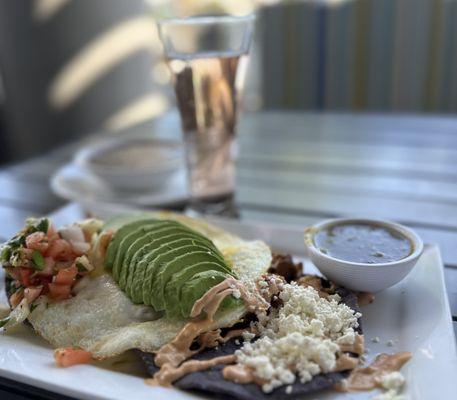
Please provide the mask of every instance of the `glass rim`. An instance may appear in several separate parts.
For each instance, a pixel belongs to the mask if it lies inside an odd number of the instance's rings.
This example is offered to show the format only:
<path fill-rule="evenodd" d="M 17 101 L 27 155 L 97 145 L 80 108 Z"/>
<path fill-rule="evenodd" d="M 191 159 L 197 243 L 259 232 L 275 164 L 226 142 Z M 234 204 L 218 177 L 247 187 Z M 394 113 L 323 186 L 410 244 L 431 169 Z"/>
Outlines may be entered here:
<path fill-rule="evenodd" d="M 254 21 L 256 17 L 255 13 L 250 13 L 250 14 L 238 16 L 234 15 L 204 15 L 198 16 L 200 15 L 185 17 L 181 17 L 165 18 L 157 21 L 158 26 L 171 25 L 207 25 L 220 23 L 224 23 L 231 24 L 229 23 L 249 22 Z"/>

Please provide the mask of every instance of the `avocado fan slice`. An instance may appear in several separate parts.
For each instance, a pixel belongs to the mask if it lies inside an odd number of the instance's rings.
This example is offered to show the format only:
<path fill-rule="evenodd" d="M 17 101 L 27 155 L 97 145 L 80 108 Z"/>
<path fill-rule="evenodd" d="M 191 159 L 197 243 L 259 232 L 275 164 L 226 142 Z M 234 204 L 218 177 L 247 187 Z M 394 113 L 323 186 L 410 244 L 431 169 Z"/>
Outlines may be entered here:
<path fill-rule="evenodd" d="M 165 308 L 164 299 L 164 295 L 165 287 L 173 274 L 185 268 L 198 262 L 211 261 L 219 263 L 219 259 L 212 251 L 205 248 L 198 249 L 194 246 L 190 246 L 190 248 L 181 248 L 181 250 L 164 256 L 158 257 L 155 261 L 157 273 L 152 283 L 150 294 L 151 294 L 151 303 L 156 310 L 162 310 Z M 221 266 L 226 267 L 223 263 Z"/>
<path fill-rule="evenodd" d="M 223 256 L 210 239 L 199 233 L 176 221 L 164 220 L 158 220 L 147 217 L 141 219 L 137 217 L 127 218 L 115 222 L 117 230 L 109 244 L 105 263 L 107 268 L 111 268 L 113 276 L 121 289 L 136 303 L 143 303 L 154 307 L 157 311 L 165 310 L 170 317 L 187 315 L 182 312 L 180 303 L 181 293 L 186 283 L 189 288 L 189 282 L 199 290 L 204 286 L 211 287 L 215 279 L 222 281 L 226 277 L 234 275 Z M 204 279 L 195 280 L 204 272 L 212 275 L 203 275 Z M 130 221 L 123 226 L 122 221 Z M 186 294 L 185 298 L 191 298 L 190 294 Z"/>
<path fill-rule="evenodd" d="M 159 223 L 164 223 L 159 220 L 154 220 L 142 225 L 131 231 L 127 232 L 120 242 L 113 265 L 112 270 L 112 274 L 114 279 L 119 285 L 123 289 L 124 282 L 120 282 L 122 270 L 123 262 L 127 251 L 131 244 L 139 237 L 154 228 Z"/>
<path fill-rule="evenodd" d="M 208 248 L 198 246 L 194 241 L 186 243 L 182 239 L 180 247 L 170 246 L 169 250 L 161 254 L 148 264 L 143 284 L 143 299 L 145 303 L 150 305 L 159 311 L 164 309 L 162 291 L 160 288 L 160 280 L 159 276 L 166 264 L 183 256 L 188 256 L 197 253 L 199 254 L 191 260 L 186 260 L 193 263 L 203 261 L 212 261 L 223 266 L 225 265 L 219 261 L 217 257 L 212 256 Z"/>
<path fill-rule="evenodd" d="M 182 236 L 192 237 L 199 241 L 200 244 L 212 248 L 213 244 L 209 240 L 198 233 L 176 223 L 169 224 L 164 221 L 165 225 L 158 231 L 149 232 L 137 241 L 136 251 L 139 246 L 140 254 L 134 254 L 132 260 L 137 260 L 149 251 L 155 249 L 156 245 L 151 242 L 162 236 L 170 236 L 170 241 L 175 240 L 171 235 L 176 235 L 176 239 Z M 132 279 L 130 276 L 131 267 L 130 269 L 130 265 L 127 272 L 128 279 Z M 225 262 L 222 254 L 218 253 L 222 262 Z"/>
<path fill-rule="evenodd" d="M 181 300 L 181 289 L 183 285 L 198 273 L 208 271 L 218 271 L 228 275 L 229 273 L 225 267 L 213 262 L 199 262 L 184 269 L 174 274 L 173 275 L 166 285 L 164 298 L 165 304 L 166 315 L 171 318 L 182 317 L 188 317 L 183 314 L 180 306 Z"/>
<path fill-rule="evenodd" d="M 143 284 L 146 277 L 146 271 L 148 266 L 154 258 L 163 253 L 172 250 L 177 246 L 184 244 L 190 244 L 195 243 L 204 246 L 197 235 L 192 232 L 173 227 L 169 227 L 166 229 L 160 230 L 148 235 L 150 242 L 139 249 L 130 262 L 132 264 L 129 268 L 129 277 L 126 287 L 128 296 L 136 303 L 143 303 Z M 182 242 L 182 239 L 187 239 L 187 242 Z"/>
<path fill-rule="evenodd" d="M 164 260 L 165 258 L 171 260 L 177 255 L 180 255 L 183 250 L 182 247 L 185 247 L 184 251 L 188 253 L 190 251 L 189 246 L 199 246 L 199 242 L 193 237 L 189 236 L 190 237 L 182 237 L 177 240 L 172 240 L 167 243 L 162 245 L 157 249 L 143 257 L 136 269 L 139 273 L 138 276 L 142 279 L 141 284 L 142 302 L 147 305 L 152 305 L 154 308 L 158 306 L 152 303 L 152 293 L 151 293 L 153 282 L 157 276 L 160 264 L 156 263 L 156 259 Z M 208 250 L 206 246 L 201 249 L 208 252 Z M 139 292 L 135 289 L 135 293 Z M 138 283 L 138 289 L 140 286 Z M 161 310 L 160 308 L 155 310 Z"/>
<path fill-rule="evenodd" d="M 105 268 L 112 269 L 117 252 L 120 244 L 125 235 L 134 230 L 140 227 L 145 224 L 150 223 L 156 220 L 152 219 L 140 219 L 121 226 L 113 235 L 111 239 L 107 249 L 107 253 L 105 259 Z"/>
<path fill-rule="evenodd" d="M 145 245 L 151 241 L 150 237 L 156 235 L 161 235 L 161 232 L 171 229 L 170 224 L 162 221 L 153 226 L 145 228 L 145 232 L 139 231 L 134 231 L 137 233 L 133 236 L 129 236 L 129 241 L 134 240 L 133 241 L 126 251 L 124 255 L 120 271 L 119 278 L 119 286 L 125 291 L 129 286 L 129 280 L 131 275 L 134 275 L 134 271 L 130 271 L 131 261 L 138 251 Z"/>
<path fill-rule="evenodd" d="M 180 302 L 181 312 L 184 317 L 189 317 L 194 304 L 199 299 L 211 288 L 222 282 L 230 276 L 226 274 L 218 271 L 204 271 L 195 275 L 181 287 Z M 220 305 L 219 310 L 228 308 L 238 304 L 240 300 L 235 299 L 233 296 L 227 296 Z"/>

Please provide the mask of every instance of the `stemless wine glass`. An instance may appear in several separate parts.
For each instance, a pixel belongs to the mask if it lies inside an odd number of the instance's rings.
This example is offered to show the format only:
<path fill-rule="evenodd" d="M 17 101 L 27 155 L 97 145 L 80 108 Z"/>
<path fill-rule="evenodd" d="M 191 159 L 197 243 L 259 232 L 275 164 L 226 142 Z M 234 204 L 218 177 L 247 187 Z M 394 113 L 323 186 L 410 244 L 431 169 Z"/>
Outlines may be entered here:
<path fill-rule="evenodd" d="M 233 215 L 235 211 L 234 203 L 235 169 L 235 129 L 239 99 L 245 73 L 248 54 L 253 32 L 254 15 L 240 17 L 230 16 L 199 16 L 195 17 L 163 20 L 158 23 L 160 37 L 163 44 L 167 61 L 172 74 L 178 107 L 180 112 L 185 144 L 190 198 L 190 210 L 199 214 Z"/>

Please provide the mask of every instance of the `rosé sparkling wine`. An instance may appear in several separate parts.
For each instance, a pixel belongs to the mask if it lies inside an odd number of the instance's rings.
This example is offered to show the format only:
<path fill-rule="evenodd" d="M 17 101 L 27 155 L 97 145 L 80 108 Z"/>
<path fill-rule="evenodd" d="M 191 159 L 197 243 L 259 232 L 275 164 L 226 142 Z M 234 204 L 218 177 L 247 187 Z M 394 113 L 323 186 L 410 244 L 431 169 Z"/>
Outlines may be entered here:
<path fill-rule="evenodd" d="M 234 189 L 235 169 L 234 163 L 235 153 L 235 128 L 237 117 L 238 100 L 246 68 L 247 56 L 242 54 L 217 54 L 213 56 L 206 54 L 200 58 L 198 54 L 186 59 L 167 59 L 172 72 L 178 107 L 180 111 L 184 138 L 186 144 L 191 196 L 202 201 L 212 202 L 216 199 L 230 198 L 233 194 Z"/>
<path fill-rule="evenodd" d="M 167 61 L 172 73 L 177 102 L 180 113 L 186 152 L 190 201 L 187 211 L 193 214 L 237 215 L 233 200 L 235 187 L 235 129 L 240 91 L 242 87 L 255 20 L 254 15 L 240 16 L 219 15 L 221 16 L 199 16 L 184 18 L 175 18 L 159 21 L 158 26 Z"/>

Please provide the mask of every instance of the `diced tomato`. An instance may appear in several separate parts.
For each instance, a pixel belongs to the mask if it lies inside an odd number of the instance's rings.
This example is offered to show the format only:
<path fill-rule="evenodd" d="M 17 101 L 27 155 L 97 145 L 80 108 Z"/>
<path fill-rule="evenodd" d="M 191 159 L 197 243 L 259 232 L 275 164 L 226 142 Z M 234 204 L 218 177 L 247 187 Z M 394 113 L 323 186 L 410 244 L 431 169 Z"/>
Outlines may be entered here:
<path fill-rule="evenodd" d="M 75 257 L 74 256 L 71 244 L 67 241 L 63 239 L 57 239 L 51 243 L 46 253 L 46 256 L 51 257 L 57 261 L 60 260 L 60 261 L 69 260 Z"/>
<path fill-rule="evenodd" d="M 57 300 L 63 300 L 69 298 L 71 293 L 71 286 L 69 285 L 64 285 L 52 283 L 48 283 L 49 292 L 49 296 L 54 299 Z"/>
<path fill-rule="evenodd" d="M 33 271 L 30 268 L 26 268 L 23 267 L 19 268 L 19 280 L 22 285 L 26 287 L 31 285 L 31 275 Z"/>
<path fill-rule="evenodd" d="M 78 273 L 78 270 L 75 264 L 71 265 L 73 266 L 59 270 L 57 274 L 53 279 L 53 283 L 60 285 L 69 285 L 71 286 L 74 282 Z"/>
<path fill-rule="evenodd" d="M 35 232 L 26 237 L 26 245 L 28 249 L 31 249 L 39 251 L 41 253 L 45 253 L 49 246 L 45 233 L 41 232 Z"/>
<path fill-rule="evenodd" d="M 90 362 L 92 358 L 92 354 L 86 350 L 73 348 L 69 347 L 70 348 L 62 348 L 54 350 L 54 358 L 57 366 L 62 367 L 68 367 L 74 365 L 81 364 L 85 364 Z"/>
<path fill-rule="evenodd" d="M 20 289 L 18 290 L 10 296 L 9 300 L 12 307 L 13 308 L 17 306 L 22 300 L 24 297 L 24 290 L 22 289 Z"/>
<path fill-rule="evenodd" d="M 33 303 L 34 300 L 41 294 L 43 287 L 44 286 L 30 286 L 24 290 L 24 296 L 29 304 Z"/>

